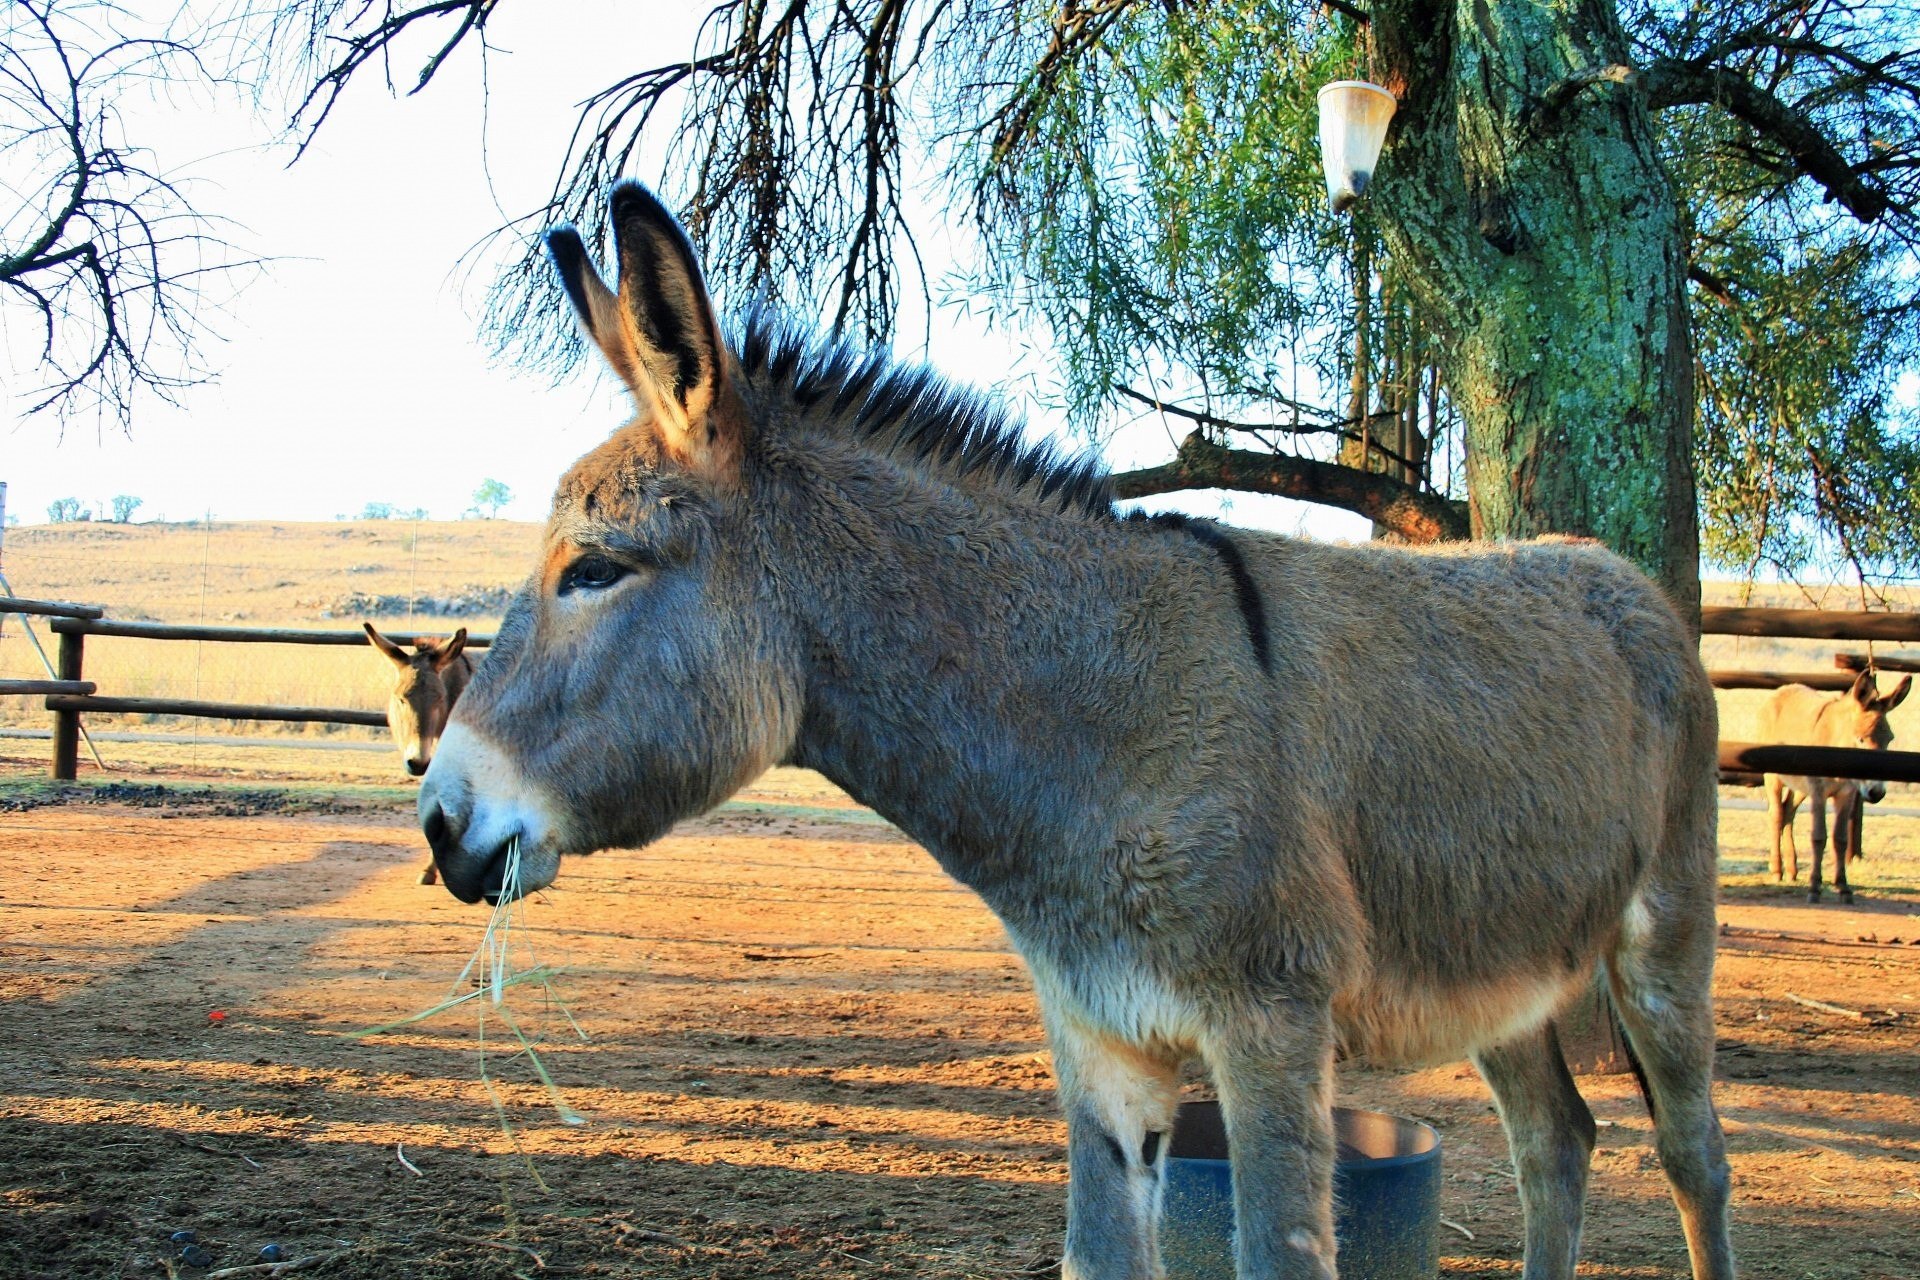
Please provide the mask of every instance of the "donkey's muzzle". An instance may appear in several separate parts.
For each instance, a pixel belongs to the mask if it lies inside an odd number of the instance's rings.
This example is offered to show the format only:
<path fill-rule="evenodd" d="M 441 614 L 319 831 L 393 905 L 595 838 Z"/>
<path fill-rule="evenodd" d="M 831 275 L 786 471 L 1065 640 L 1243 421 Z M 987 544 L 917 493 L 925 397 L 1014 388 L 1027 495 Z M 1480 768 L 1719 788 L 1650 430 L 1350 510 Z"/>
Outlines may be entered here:
<path fill-rule="evenodd" d="M 517 895 L 542 889 L 557 877 L 562 846 L 554 837 L 554 825 L 545 807 L 530 799 L 528 787 L 517 768 L 498 749 L 457 722 L 444 735 L 421 784 L 417 799 L 420 824 L 448 890 L 463 902 L 494 901 L 510 890 Z M 519 848 L 518 873 L 511 887 L 505 884 L 509 850 Z"/>
<path fill-rule="evenodd" d="M 432 850 L 434 861 L 448 890 L 463 903 L 475 903 L 485 896 L 490 902 L 497 899 L 503 883 L 507 849 L 505 842 L 493 849 L 469 850 L 464 842 L 468 826 L 459 812 L 442 804 L 437 795 L 424 790 L 419 799 L 419 814 L 423 832 Z"/>

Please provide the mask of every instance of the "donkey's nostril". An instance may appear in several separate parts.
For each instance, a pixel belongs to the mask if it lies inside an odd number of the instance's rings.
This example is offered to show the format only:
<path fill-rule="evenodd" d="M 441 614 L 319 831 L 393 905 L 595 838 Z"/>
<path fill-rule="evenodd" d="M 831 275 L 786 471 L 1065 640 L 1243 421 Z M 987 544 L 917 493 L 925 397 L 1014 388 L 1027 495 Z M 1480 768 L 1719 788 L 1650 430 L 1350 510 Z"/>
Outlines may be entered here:
<path fill-rule="evenodd" d="M 417 777 L 424 775 L 428 767 L 428 761 L 414 758 L 409 758 L 406 762 L 407 769 L 410 774 Z"/>
<path fill-rule="evenodd" d="M 421 814 L 422 829 L 431 847 L 437 855 L 451 843 L 451 835 L 445 813 L 439 802 L 429 800 L 423 804 Z"/>

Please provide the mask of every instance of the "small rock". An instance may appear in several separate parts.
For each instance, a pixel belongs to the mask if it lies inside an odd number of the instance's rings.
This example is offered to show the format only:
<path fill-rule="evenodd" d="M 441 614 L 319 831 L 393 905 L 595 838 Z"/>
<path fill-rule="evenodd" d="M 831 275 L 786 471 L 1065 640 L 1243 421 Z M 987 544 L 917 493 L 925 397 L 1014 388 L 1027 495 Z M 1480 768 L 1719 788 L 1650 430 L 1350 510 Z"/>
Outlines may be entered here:
<path fill-rule="evenodd" d="M 187 1266 L 199 1269 L 204 1269 L 210 1267 L 214 1260 L 213 1255 L 206 1249 L 196 1244 L 189 1244 L 180 1251 L 179 1260 Z"/>
<path fill-rule="evenodd" d="M 198 1242 L 197 1232 L 192 1230 L 179 1230 L 168 1236 L 171 1242 L 178 1245 L 192 1245 Z"/>
<path fill-rule="evenodd" d="M 276 1243 L 268 1243 L 259 1252 L 259 1261 L 266 1263 L 276 1263 L 285 1260 L 286 1254 L 282 1246 Z"/>

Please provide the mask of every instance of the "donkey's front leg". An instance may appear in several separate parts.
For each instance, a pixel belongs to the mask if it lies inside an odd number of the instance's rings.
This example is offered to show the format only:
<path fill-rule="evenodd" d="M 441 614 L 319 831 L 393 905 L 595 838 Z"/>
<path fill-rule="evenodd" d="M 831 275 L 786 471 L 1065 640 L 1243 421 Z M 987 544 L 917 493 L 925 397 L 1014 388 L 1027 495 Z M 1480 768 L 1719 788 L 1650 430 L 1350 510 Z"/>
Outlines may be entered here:
<path fill-rule="evenodd" d="M 1336 1269 L 1331 1191 L 1335 1151 L 1331 1109 L 1332 1035 L 1328 1011 L 1296 1002 L 1286 1026 L 1262 1018 L 1257 1034 L 1238 1033 L 1232 1040 L 1206 1047 L 1228 1129 L 1234 1195 L 1236 1275 L 1241 1280 L 1332 1280 Z"/>
<path fill-rule="evenodd" d="M 1849 857 L 1858 846 L 1857 823 L 1859 819 L 1857 804 L 1858 794 L 1842 790 L 1833 795 L 1833 862 L 1832 881 L 1839 901 L 1844 904 L 1853 903 L 1853 894 L 1848 876 Z"/>
<path fill-rule="evenodd" d="M 1085 1025 L 1063 1009 L 1043 1005 L 1059 1090 L 1068 1125 L 1068 1214 L 1062 1280 L 1160 1280 L 1157 1234 L 1165 1160 L 1177 1100 L 1179 1059 L 1121 1043 Z"/>
<path fill-rule="evenodd" d="M 1575 1275 L 1585 1195 L 1596 1132 L 1595 1123 L 1566 1066 L 1553 1024 L 1549 1023 L 1497 1047 L 1474 1053 L 1473 1062 L 1494 1093 L 1517 1174 L 1525 1231 L 1524 1280 L 1570 1280 Z"/>
<path fill-rule="evenodd" d="M 1771 871 L 1777 883 L 1783 878 L 1783 854 L 1782 847 L 1783 833 L 1791 848 L 1793 811 L 1787 804 L 1784 784 L 1779 775 L 1767 774 L 1765 780 L 1768 802 L 1769 823 L 1771 840 Z M 1797 880 L 1797 856 L 1795 856 L 1793 871 L 1785 873 L 1788 880 Z"/>

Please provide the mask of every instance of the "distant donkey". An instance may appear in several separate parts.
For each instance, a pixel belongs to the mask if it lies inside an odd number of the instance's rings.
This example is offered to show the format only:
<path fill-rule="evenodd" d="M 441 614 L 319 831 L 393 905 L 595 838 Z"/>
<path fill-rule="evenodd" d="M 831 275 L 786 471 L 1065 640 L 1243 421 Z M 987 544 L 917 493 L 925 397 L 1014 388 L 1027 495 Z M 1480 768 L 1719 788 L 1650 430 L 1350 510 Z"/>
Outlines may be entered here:
<path fill-rule="evenodd" d="M 1218 1089 L 1231 1136 L 1240 1277 L 1332 1277 L 1333 1064 L 1337 1055 L 1405 1065 L 1472 1057 L 1499 1102 L 1520 1179 L 1528 1280 L 1573 1276 L 1595 1126 L 1561 1058 L 1552 1019 L 1603 968 L 1655 1103 L 1657 1153 L 1672 1186 L 1698 1280 L 1730 1280 L 1729 1171 L 1711 1093 L 1716 872 L 1716 720 L 1713 693 L 1686 625 L 1652 582 L 1598 546 L 1548 542 L 1431 552 L 1318 544 L 1180 518 L 1121 518 L 1099 471 L 1027 445 L 1003 411 L 924 372 L 812 341 L 761 315 L 725 339 L 684 232 L 647 190 L 625 183 L 612 196 L 619 292 L 602 283 L 570 228 L 548 242 L 582 327 L 631 387 L 638 414 L 562 479 L 539 560 L 454 716 L 419 794 L 421 821 L 451 893 L 466 902 L 500 897 L 510 849 L 518 849 L 521 894 L 553 882 L 563 855 L 651 841 L 781 761 L 817 769 L 900 826 L 994 909 L 1032 971 L 1068 1125 L 1067 1280 L 1157 1277 L 1157 1216 L 1183 1061 L 1203 1059 Z"/>
<path fill-rule="evenodd" d="M 1822 863 L 1827 845 L 1827 800 L 1832 799 L 1834 808 L 1833 884 L 1841 902 L 1852 902 L 1847 863 L 1860 853 L 1860 810 L 1856 800 L 1878 803 L 1885 796 L 1886 783 L 1768 773 L 1764 777 L 1768 798 L 1772 871 L 1777 881 L 1782 878 L 1784 841 L 1786 880 L 1798 880 L 1798 855 L 1792 828 L 1794 816 L 1803 800 L 1810 801 L 1812 860 L 1807 900 L 1818 902 L 1822 894 Z M 1756 737 L 1760 742 L 1886 750 L 1894 736 L 1886 715 L 1908 695 L 1912 677 L 1904 677 L 1888 695 L 1879 695 L 1873 673 L 1865 670 L 1843 694 L 1823 694 L 1803 684 L 1790 684 L 1777 689 L 1763 706 Z"/>
<path fill-rule="evenodd" d="M 445 643 L 431 638 L 415 638 L 413 654 L 378 632 L 370 621 L 362 624 L 372 644 L 394 664 L 396 672 L 387 715 L 390 731 L 410 775 L 425 775 L 453 707 L 473 676 L 474 659 L 464 652 L 468 631 L 462 627 Z M 420 875 L 420 884 L 432 885 L 437 881 L 437 869 L 431 858 Z"/>

